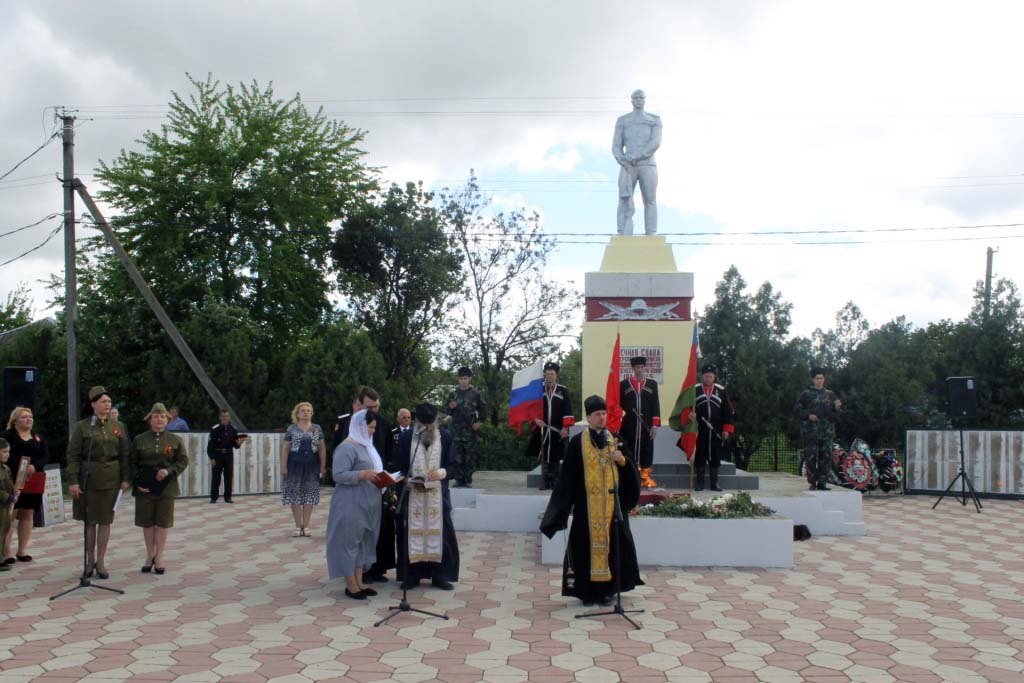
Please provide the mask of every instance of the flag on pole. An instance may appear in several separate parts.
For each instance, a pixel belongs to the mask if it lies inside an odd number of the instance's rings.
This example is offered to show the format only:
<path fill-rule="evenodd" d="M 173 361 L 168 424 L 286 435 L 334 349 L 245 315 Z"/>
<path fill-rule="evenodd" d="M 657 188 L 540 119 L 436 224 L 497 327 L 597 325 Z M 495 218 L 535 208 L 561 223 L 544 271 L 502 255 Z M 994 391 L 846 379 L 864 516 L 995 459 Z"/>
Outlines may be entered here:
<path fill-rule="evenodd" d="M 679 394 L 670 417 L 670 426 L 675 430 L 682 433 L 677 444 L 686 454 L 687 461 L 692 461 L 695 452 L 698 427 L 696 421 L 691 421 L 690 417 L 695 409 L 695 405 L 697 378 L 697 368 L 699 349 L 698 327 L 695 320 L 687 370 Z"/>
<path fill-rule="evenodd" d="M 620 352 L 620 333 L 617 333 L 607 380 L 605 401 L 607 406 L 607 417 L 606 428 L 615 434 L 620 430 L 623 416 L 623 409 L 620 403 L 620 369 L 621 365 Z"/>
<path fill-rule="evenodd" d="M 544 395 L 543 380 L 544 373 L 543 366 L 543 360 L 539 360 L 533 364 L 517 371 L 513 376 L 509 415 L 509 425 L 517 428 L 517 435 L 522 433 L 522 424 L 538 418 L 543 419 L 543 399 Z"/>

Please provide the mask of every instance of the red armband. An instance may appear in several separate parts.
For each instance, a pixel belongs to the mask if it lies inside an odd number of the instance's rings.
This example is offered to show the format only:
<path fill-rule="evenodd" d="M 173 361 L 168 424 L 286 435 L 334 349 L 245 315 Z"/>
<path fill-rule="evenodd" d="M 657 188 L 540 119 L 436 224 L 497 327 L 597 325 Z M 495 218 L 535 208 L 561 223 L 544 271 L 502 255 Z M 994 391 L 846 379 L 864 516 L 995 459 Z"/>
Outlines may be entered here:
<path fill-rule="evenodd" d="M 656 427 L 660 427 L 661 425 L 661 420 L 660 416 L 656 416 L 652 417 L 652 426 Z"/>
<path fill-rule="evenodd" d="M 564 416 L 562 422 L 562 428 L 570 428 L 575 424 L 575 420 L 573 416 Z"/>

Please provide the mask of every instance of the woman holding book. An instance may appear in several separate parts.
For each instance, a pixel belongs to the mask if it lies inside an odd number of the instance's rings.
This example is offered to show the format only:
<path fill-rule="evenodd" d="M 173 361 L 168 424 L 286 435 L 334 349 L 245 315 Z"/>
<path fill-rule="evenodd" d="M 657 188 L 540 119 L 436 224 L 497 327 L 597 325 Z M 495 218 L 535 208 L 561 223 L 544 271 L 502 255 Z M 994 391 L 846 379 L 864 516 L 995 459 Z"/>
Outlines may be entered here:
<path fill-rule="evenodd" d="M 49 452 L 46 442 L 41 435 L 33 432 L 34 419 L 32 410 L 26 407 L 20 406 L 14 409 L 10 415 L 6 431 L 2 436 L 10 445 L 10 455 L 7 465 L 12 475 L 12 481 L 16 479 L 22 458 L 28 458 L 26 474 L 26 485 L 14 506 L 14 515 L 4 541 L 3 563 L 10 565 L 16 561 L 29 562 L 33 559 L 28 553 L 28 547 L 32 532 L 35 512 L 41 510 L 45 480 L 44 468 L 49 463 Z M 18 540 L 16 553 L 12 556 L 10 550 L 15 527 L 17 527 Z"/>
<path fill-rule="evenodd" d="M 178 476 L 188 467 L 188 458 L 183 439 L 166 429 L 171 415 L 162 403 L 155 403 L 144 419 L 150 428 L 134 439 L 131 451 L 130 461 L 134 484 L 133 495 L 136 499 L 135 510 L 135 525 L 142 528 L 146 547 L 146 561 L 140 570 L 144 573 L 154 572 L 161 575 L 165 573 L 164 556 L 169 529 L 173 527 L 175 498 L 180 494 Z"/>
<path fill-rule="evenodd" d="M 326 449 L 323 430 L 319 425 L 311 422 L 313 407 L 309 402 L 301 402 L 294 407 L 291 414 L 292 423 L 284 434 L 281 457 L 282 503 L 291 507 L 296 528 L 294 537 L 310 537 L 309 528 L 313 507 L 320 503 L 320 481 L 326 472 Z"/>
<path fill-rule="evenodd" d="M 382 507 L 382 492 L 379 486 L 384 480 L 382 459 L 374 446 L 372 438 L 376 427 L 376 415 L 364 409 L 357 412 L 352 417 L 348 438 L 334 450 L 332 470 L 335 484 L 328 521 L 326 556 L 330 579 L 343 576 L 346 582 L 345 595 L 359 601 L 378 594 L 363 585 L 362 576 L 364 568 L 370 567 L 376 561 L 376 546 Z"/>

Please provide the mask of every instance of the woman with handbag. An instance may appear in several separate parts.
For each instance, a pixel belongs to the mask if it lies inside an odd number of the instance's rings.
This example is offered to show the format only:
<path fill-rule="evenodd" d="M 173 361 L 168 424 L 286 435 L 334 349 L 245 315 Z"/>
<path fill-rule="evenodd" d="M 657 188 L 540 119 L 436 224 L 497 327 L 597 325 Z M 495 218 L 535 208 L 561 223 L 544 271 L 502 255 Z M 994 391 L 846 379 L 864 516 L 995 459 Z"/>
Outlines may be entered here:
<path fill-rule="evenodd" d="M 136 499 L 135 512 L 135 526 L 142 527 L 146 546 L 146 561 L 141 570 L 144 574 L 152 571 L 160 575 L 165 573 L 164 556 L 169 529 L 173 526 L 174 501 L 179 494 L 178 476 L 188 467 L 188 458 L 184 442 L 179 436 L 167 431 L 170 414 L 162 403 L 155 403 L 145 418 L 150 429 L 136 437 L 133 442 L 130 460 L 134 486 L 133 495 Z"/>
<path fill-rule="evenodd" d="M 309 528 L 313 507 L 320 503 L 320 481 L 326 472 L 326 450 L 323 430 L 319 425 L 311 422 L 313 407 L 309 402 L 300 402 L 293 409 L 291 415 L 292 423 L 288 428 L 283 438 L 281 457 L 282 503 L 291 507 L 296 530 L 293 537 L 310 537 Z"/>
<path fill-rule="evenodd" d="M 26 486 L 14 506 L 14 517 L 4 541 L 3 563 L 8 565 L 17 562 L 30 562 L 33 558 L 28 553 L 28 547 L 33 528 L 35 512 L 42 508 L 43 490 L 45 486 L 45 467 L 49 461 L 49 452 L 46 442 L 41 435 L 33 433 L 34 416 L 30 408 L 19 406 L 12 411 L 3 437 L 10 445 L 10 455 L 7 465 L 12 471 L 12 482 L 17 475 L 18 468 L 23 457 L 29 458 Z M 12 556 L 10 550 L 15 526 L 17 527 L 18 541 L 16 553 Z"/>

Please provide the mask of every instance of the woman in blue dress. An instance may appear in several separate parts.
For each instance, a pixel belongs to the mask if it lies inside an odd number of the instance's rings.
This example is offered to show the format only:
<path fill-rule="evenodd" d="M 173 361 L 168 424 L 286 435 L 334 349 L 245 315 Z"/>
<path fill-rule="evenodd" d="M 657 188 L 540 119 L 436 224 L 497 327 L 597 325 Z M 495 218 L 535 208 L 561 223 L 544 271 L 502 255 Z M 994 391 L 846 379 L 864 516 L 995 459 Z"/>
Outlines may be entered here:
<path fill-rule="evenodd" d="M 281 457 L 282 497 L 283 504 L 291 507 L 296 528 L 295 537 L 310 537 L 309 528 L 313 507 L 320 503 L 320 480 L 326 472 L 326 450 L 323 431 L 319 425 L 311 422 L 313 407 L 309 402 L 301 402 L 294 407 L 291 414 L 292 423 L 284 435 Z"/>

